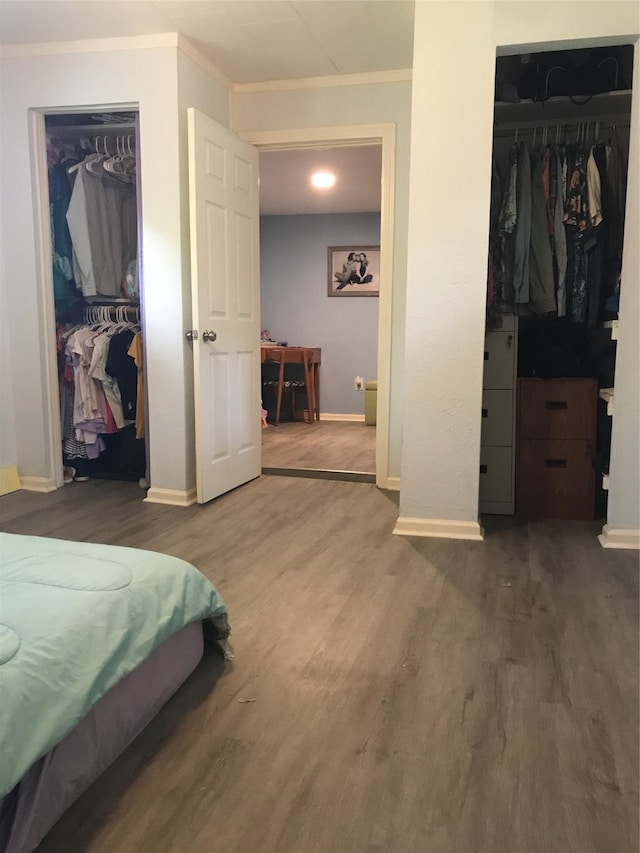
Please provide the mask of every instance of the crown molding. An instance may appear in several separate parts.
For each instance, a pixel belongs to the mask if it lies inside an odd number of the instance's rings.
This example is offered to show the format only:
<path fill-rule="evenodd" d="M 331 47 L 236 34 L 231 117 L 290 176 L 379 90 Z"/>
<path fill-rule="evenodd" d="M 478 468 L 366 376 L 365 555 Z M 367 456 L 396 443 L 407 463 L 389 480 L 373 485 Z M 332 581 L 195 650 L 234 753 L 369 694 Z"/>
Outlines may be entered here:
<path fill-rule="evenodd" d="M 253 83 L 233 84 L 233 94 L 256 93 L 278 91 L 316 89 L 348 86 L 408 82 L 412 82 L 412 69 L 401 69 L 395 70 L 319 77 L 301 78 L 286 80 L 277 80 Z"/>
<path fill-rule="evenodd" d="M 179 47 L 180 36 L 176 33 L 167 33 L 127 37 L 89 39 L 59 42 L 49 42 L 22 44 L 7 44 L 0 47 L 0 58 L 4 59 L 36 56 L 70 54 L 91 53 L 123 51 L 172 47 Z"/>
<path fill-rule="evenodd" d="M 177 33 L 177 47 L 183 54 L 189 58 L 220 83 L 231 93 L 235 85 L 233 81 L 186 38 Z"/>

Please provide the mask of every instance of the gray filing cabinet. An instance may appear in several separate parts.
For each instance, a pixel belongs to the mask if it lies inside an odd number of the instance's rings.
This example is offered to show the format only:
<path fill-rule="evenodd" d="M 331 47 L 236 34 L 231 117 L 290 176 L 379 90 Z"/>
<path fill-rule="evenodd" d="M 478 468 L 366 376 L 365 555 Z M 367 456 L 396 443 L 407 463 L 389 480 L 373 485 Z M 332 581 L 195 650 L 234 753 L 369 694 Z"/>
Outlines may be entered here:
<path fill-rule="evenodd" d="M 494 514 L 514 514 L 515 500 L 515 428 L 517 357 L 517 319 L 515 315 L 504 315 L 501 329 L 488 332 L 485 339 L 480 464 L 479 508 L 481 513 Z"/>

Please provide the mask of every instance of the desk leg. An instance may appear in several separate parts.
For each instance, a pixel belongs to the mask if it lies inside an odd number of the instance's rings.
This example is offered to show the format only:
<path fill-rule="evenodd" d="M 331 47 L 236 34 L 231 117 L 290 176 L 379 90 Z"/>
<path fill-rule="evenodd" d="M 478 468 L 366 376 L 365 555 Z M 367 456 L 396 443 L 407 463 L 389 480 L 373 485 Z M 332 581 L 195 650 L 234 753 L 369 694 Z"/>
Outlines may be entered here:
<path fill-rule="evenodd" d="M 320 421 L 320 393 L 319 370 L 320 364 L 313 364 L 314 376 L 314 396 L 315 404 L 314 404 L 316 420 Z"/>
<path fill-rule="evenodd" d="M 309 424 L 313 424 L 314 420 L 315 400 L 314 392 L 313 367 L 314 366 L 305 361 L 304 367 L 305 381 L 305 389 L 307 401 L 308 419 Z"/>

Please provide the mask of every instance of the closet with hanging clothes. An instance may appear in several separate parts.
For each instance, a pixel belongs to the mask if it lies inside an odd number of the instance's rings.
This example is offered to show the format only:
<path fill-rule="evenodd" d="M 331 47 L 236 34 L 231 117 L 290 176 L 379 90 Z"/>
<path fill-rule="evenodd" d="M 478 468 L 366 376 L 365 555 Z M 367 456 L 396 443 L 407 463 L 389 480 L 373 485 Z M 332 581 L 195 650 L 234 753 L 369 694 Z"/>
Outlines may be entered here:
<path fill-rule="evenodd" d="M 139 206 L 136 114 L 117 112 L 100 114 L 58 114 L 46 116 L 47 153 L 53 278 L 60 399 L 60 419 L 65 483 L 86 481 L 90 478 L 132 480 L 147 486 L 147 467 L 143 342 L 139 240 Z"/>
<path fill-rule="evenodd" d="M 541 54 L 497 59 L 494 140 L 487 291 L 487 338 L 517 330 L 511 355 L 514 360 L 514 390 L 512 420 L 514 512 L 523 516 L 588 519 L 606 516 L 606 493 L 615 380 L 615 348 L 621 279 L 631 99 L 631 92 L 624 81 L 632 79 L 633 47 L 623 45 L 605 57 L 588 50 L 563 52 L 536 84 L 534 95 L 521 99 L 517 80 L 533 68 L 546 68 L 550 61 Z M 556 93 L 551 83 L 564 67 L 572 70 L 562 78 L 566 91 Z M 492 512 L 491 506 L 483 505 L 481 468 L 481 511 Z"/>

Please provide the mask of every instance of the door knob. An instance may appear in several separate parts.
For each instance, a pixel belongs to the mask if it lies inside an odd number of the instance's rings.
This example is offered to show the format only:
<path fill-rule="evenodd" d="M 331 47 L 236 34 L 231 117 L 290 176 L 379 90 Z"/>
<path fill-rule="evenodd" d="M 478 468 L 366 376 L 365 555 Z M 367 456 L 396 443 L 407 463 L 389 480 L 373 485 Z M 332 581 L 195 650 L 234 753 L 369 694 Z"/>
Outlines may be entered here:
<path fill-rule="evenodd" d="M 214 331 L 209 331 L 205 330 L 202 334 L 202 341 L 209 341 L 214 342 L 217 338 L 217 333 Z"/>
<path fill-rule="evenodd" d="M 186 339 L 190 341 L 191 342 L 198 339 L 198 331 L 196 330 L 188 330 L 185 334 Z"/>

